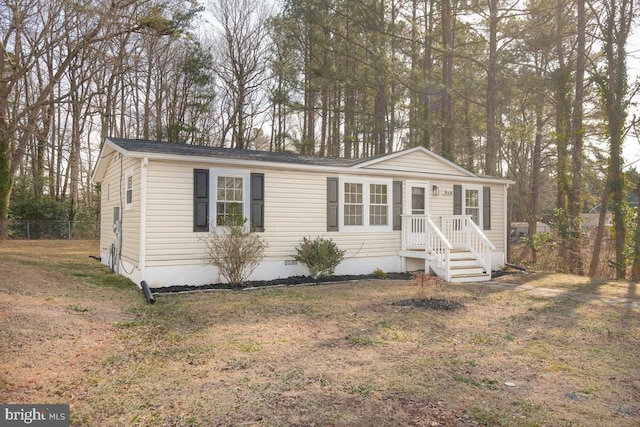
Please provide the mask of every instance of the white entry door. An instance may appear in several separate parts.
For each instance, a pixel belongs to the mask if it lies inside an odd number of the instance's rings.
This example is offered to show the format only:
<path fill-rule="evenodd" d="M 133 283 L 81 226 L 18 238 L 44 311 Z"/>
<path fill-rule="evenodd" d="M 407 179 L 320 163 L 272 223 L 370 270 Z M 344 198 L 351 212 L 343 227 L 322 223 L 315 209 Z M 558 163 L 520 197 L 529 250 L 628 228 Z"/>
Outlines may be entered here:
<path fill-rule="evenodd" d="M 412 215 L 423 215 L 428 214 L 428 192 L 429 184 L 425 182 L 408 182 L 408 191 L 407 198 L 410 211 L 408 213 Z"/>

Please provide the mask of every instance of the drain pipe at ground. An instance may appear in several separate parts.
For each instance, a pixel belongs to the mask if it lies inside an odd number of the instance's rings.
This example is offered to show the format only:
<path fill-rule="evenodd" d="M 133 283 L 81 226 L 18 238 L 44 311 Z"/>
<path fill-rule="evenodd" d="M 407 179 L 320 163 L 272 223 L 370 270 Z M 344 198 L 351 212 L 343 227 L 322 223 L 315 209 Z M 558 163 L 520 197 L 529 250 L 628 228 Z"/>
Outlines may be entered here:
<path fill-rule="evenodd" d="M 144 281 L 141 281 L 141 286 L 144 293 L 146 299 L 149 304 L 153 304 L 155 303 L 155 299 L 151 292 L 149 287 L 146 281 L 142 280 Z"/>

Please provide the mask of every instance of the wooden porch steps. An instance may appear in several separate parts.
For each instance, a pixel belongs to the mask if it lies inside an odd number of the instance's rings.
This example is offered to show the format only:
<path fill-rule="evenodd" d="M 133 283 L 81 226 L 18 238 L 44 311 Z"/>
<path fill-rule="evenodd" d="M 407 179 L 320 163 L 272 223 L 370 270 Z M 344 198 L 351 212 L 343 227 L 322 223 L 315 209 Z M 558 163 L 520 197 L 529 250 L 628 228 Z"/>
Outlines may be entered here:
<path fill-rule="evenodd" d="M 479 261 L 466 249 L 453 249 L 450 253 L 450 260 L 451 282 L 461 283 L 466 282 L 476 282 L 489 281 L 491 278 L 491 272 L 485 272 Z M 427 264 L 433 261 L 428 253 L 423 250 L 405 250 L 399 252 L 400 256 L 424 259 Z M 431 269 L 438 274 L 438 268 L 430 264 Z"/>
<path fill-rule="evenodd" d="M 461 283 L 464 282 L 473 282 L 486 281 L 490 280 L 491 276 L 490 272 L 487 274 L 482 266 L 469 251 L 462 249 L 455 249 L 450 252 L 451 265 L 450 269 L 451 273 L 451 282 Z"/>

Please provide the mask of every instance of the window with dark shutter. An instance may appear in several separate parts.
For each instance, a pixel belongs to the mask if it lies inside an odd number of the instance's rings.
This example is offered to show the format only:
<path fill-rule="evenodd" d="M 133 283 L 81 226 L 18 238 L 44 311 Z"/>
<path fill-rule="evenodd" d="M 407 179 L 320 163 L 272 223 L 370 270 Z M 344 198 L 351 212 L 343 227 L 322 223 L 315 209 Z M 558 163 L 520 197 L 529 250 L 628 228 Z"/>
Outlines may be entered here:
<path fill-rule="evenodd" d="M 194 203 L 193 232 L 205 232 L 209 231 L 209 171 L 205 169 L 194 169 Z"/>
<path fill-rule="evenodd" d="M 264 173 L 251 173 L 250 178 L 250 220 L 251 230 L 260 232 L 264 231 Z"/>
<path fill-rule="evenodd" d="M 402 230 L 402 188 L 403 186 L 401 181 L 394 181 L 393 184 L 393 230 Z"/>
<path fill-rule="evenodd" d="M 490 187 L 483 187 L 483 230 L 491 230 L 491 191 Z"/>
<path fill-rule="evenodd" d="M 338 178 L 327 177 L 327 231 L 338 231 L 339 227 L 338 225 L 339 217 L 339 182 Z"/>

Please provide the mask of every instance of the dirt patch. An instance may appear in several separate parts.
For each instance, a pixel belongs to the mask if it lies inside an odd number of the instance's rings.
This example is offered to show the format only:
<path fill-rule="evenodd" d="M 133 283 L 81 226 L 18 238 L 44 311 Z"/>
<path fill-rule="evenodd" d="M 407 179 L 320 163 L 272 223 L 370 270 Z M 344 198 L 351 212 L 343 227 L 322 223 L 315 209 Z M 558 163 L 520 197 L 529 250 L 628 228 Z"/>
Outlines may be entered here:
<path fill-rule="evenodd" d="M 427 310 L 446 311 L 454 311 L 460 309 L 464 307 L 461 303 L 451 300 L 435 298 L 412 298 L 410 299 L 406 299 L 392 303 L 392 305 L 403 306 L 407 306 L 425 309 Z"/>
<path fill-rule="evenodd" d="M 112 348 L 117 343 L 115 323 L 132 318 L 112 303 L 125 303 L 119 297 L 104 304 L 104 299 L 114 297 L 102 289 L 89 286 L 66 269 L 53 267 L 60 262 L 82 259 L 98 246 L 93 242 L 42 241 L 20 242 L 0 242 L 1 259 L 0 269 L 3 285 L 0 289 L 0 343 L 0 362 L 4 380 L 3 391 L 15 403 L 49 403 L 54 396 L 67 402 L 73 402 L 77 397 L 60 385 L 86 376 L 107 349 Z"/>

